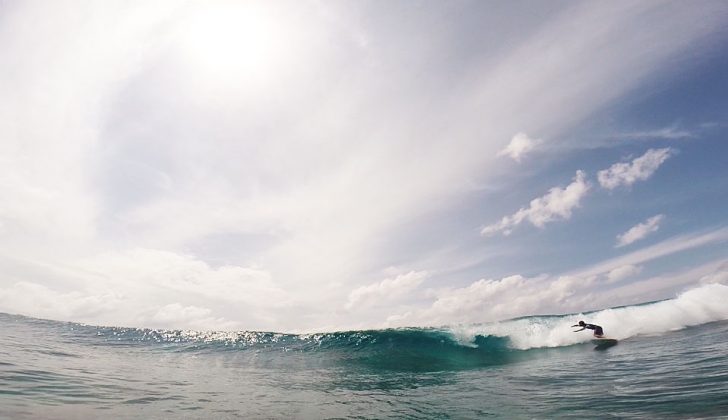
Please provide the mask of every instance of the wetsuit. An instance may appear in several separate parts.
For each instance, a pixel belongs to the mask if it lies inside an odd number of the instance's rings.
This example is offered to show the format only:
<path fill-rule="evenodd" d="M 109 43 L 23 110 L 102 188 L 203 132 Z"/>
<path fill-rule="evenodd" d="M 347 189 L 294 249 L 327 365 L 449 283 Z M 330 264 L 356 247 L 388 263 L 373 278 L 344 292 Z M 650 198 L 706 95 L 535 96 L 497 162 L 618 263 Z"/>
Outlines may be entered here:
<path fill-rule="evenodd" d="M 594 335 L 596 336 L 600 336 L 604 335 L 602 327 L 597 325 L 591 324 L 586 324 L 582 326 L 582 327 L 586 329 L 594 330 Z"/>

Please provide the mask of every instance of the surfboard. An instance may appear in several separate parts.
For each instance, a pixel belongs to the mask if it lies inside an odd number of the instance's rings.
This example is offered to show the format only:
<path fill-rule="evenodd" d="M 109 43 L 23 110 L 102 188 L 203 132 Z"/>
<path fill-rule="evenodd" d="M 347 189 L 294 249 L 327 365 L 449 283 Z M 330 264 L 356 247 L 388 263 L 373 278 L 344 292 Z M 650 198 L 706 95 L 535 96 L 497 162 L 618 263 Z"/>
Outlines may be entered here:
<path fill-rule="evenodd" d="M 616 345 L 618 342 L 618 340 L 604 337 L 600 338 L 595 338 L 590 341 L 598 347 L 610 347 Z"/>

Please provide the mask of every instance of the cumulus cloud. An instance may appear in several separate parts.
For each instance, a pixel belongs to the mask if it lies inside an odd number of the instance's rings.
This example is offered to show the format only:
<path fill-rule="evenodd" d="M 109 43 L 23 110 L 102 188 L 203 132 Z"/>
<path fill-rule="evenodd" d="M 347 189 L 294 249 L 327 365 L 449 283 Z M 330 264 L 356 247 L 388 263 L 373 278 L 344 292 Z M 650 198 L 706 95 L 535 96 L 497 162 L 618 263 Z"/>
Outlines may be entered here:
<path fill-rule="evenodd" d="M 679 236 L 631 254 L 599 263 L 581 270 L 554 275 L 543 275 L 532 277 L 514 275 L 496 279 L 482 279 L 461 287 L 448 287 L 430 290 L 427 295 L 432 301 L 427 307 L 402 310 L 387 317 L 384 326 L 433 325 L 446 325 L 487 322 L 527 315 L 577 312 L 667 298 L 691 285 L 728 282 L 728 261 L 723 258 L 682 272 L 668 273 L 651 278 L 620 282 L 627 279 L 633 278 L 642 272 L 642 263 L 697 247 L 725 242 L 728 238 L 728 227 L 709 233 Z"/>
<path fill-rule="evenodd" d="M 245 319 L 245 326 L 260 329 L 281 328 L 275 322 L 274 314 L 291 305 L 291 296 L 273 282 L 269 273 L 253 267 L 229 266 L 213 267 L 194 257 L 158 250 L 138 248 L 122 252 L 109 252 L 90 258 L 65 262 L 62 267 L 67 278 L 58 283 L 72 284 L 73 291 L 67 292 L 28 281 L 18 281 L 6 287 L 0 287 L 0 307 L 9 312 L 28 313 L 53 319 L 126 326 L 159 328 L 228 329 L 242 327 L 240 322 L 230 318 Z M 60 278 L 61 273 L 57 267 L 50 267 L 50 272 L 36 272 L 44 277 Z"/>
<path fill-rule="evenodd" d="M 287 294 L 273 282 L 268 272 L 254 268 L 228 265 L 215 268 L 196 258 L 167 251 L 139 248 L 124 252 L 106 253 L 92 258 L 79 261 L 74 265 L 84 270 L 90 270 L 102 278 L 105 284 L 121 286 L 125 283 L 152 286 L 176 292 L 222 301 L 253 305 L 267 299 L 272 305 L 281 306 L 286 304 Z"/>
<path fill-rule="evenodd" d="M 668 298 L 690 285 L 728 282 L 728 263 L 724 258 L 687 271 L 668 274 L 619 285 L 620 281 L 633 277 L 642 272 L 642 267 L 630 264 L 616 266 L 612 264 L 600 264 L 598 270 L 585 270 L 571 274 L 531 276 L 513 275 L 498 279 L 482 279 L 462 287 L 431 290 L 432 303 L 426 307 L 404 311 L 390 315 L 386 320 L 385 326 L 432 325 L 449 325 L 488 322 L 535 314 L 555 314 L 593 310 L 631 303 Z M 674 248 L 671 252 L 680 252 Z"/>
<path fill-rule="evenodd" d="M 616 247 L 622 247 L 631 244 L 644 238 L 651 233 L 658 231 L 660 223 L 664 220 L 664 215 L 661 214 L 648 218 L 645 222 L 637 224 L 624 233 L 617 235 L 617 242 Z"/>
<path fill-rule="evenodd" d="M 564 220 L 570 218 L 574 209 L 579 207 L 581 199 L 586 195 L 590 188 L 590 184 L 587 180 L 584 171 L 577 171 L 572 183 L 564 188 L 557 187 L 551 188 L 547 194 L 531 201 L 529 207 L 521 209 L 512 215 L 503 217 L 500 222 L 484 227 L 480 233 L 484 236 L 489 236 L 501 231 L 505 235 L 509 235 L 514 228 L 526 220 L 535 226 L 541 228 L 547 223 L 557 220 Z"/>
<path fill-rule="evenodd" d="M 670 148 L 663 148 L 661 149 L 650 149 L 643 155 L 629 162 L 623 162 L 614 164 L 609 168 L 598 172 L 598 178 L 600 185 L 604 188 L 612 190 L 620 186 L 629 186 L 638 181 L 644 181 L 654 174 L 657 169 L 674 153 L 674 149 Z"/>
<path fill-rule="evenodd" d="M 495 321 L 530 314 L 545 314 L 582 308 L 587 305 L 590 298 L 589 293 L 578 293 L 586 290 L 596 281 L 596 277 L 585 278 L 572 276 L 549 277 L 541 276 L 530 278 L 519 275 L 513 275 L 498 279 L 482 279 L 460 288 L 447 288 L 434 291 L 435 300 L 429 307 L 389 317 L 387 322 L 393 326 L 413 324 L 438 325 Z"/>
<path fill-rule="evenodd" d="M 399 275 L 393 278 L 389 278 L 376 283 L 354 289 L 349 295 L 348 300 L 345 306 L 348 310 L 356 307 L 367 306 L 379 304 L 390 303 L 408 294 L 419 286 L 427 276 L 427 271 L 411 271 L 407 273 Z"/>
<path fill-rule="evenodd" d="M 184 306 L 178 303 L 172 303 L 159 308 L 149 319 L 156 327 L 172 329 L 184 325 L 187 329 L 202 330 L 209 329 L 220 330 L 235 328 L 236 324 L 221 317 L 217 318 L 211 316 L 212 310 L 210 309 L 192 305 L 188 306 Z"/>
<path fill-rule="evenodd" d="M 240 325 L 222 317 L 213 317 L 211 309 L 193 305 L 185 306 L 177 302 L 159 306 L 159 296 L 129 293 L 129 289 L 108 288 L 104 291 L 90 289 L 63 292 L 35 283 L 21 281 L 4 288 L 0 288 L 0 305 L 9 313 L 26 313 L 30 310 L 36 317 L 60 320 L 70 320 L 100 324 L 119 326 L 165 328 L 204 329 L 233 329 Z M 144 290 L 152 291 L 151 287 Z"/>
<path fill-rule="evenodd" d="M 91 294 L 78 291 L 62 292 L 50 288 L 40 284 L 26 281 L 19 281 L 6 287 L 0 289 L 0 306 L 4 311 L 12 313 L 33 313 L 36 317 L 60 320 L 91 320 L 105 313 L 119 309 L 123 303 L 123 296 L 111 291 L 105 293 Z"/>
<path fill-rule="evenodd" d="M 520 132 L 513 137 L 508 145 L 496 155 L 501 156 L 507 156 L 519 163 L 524 155 L 534 150 L 539 145 L 542 143 L 542 139 L 531 139 L 526 133 Z"/>

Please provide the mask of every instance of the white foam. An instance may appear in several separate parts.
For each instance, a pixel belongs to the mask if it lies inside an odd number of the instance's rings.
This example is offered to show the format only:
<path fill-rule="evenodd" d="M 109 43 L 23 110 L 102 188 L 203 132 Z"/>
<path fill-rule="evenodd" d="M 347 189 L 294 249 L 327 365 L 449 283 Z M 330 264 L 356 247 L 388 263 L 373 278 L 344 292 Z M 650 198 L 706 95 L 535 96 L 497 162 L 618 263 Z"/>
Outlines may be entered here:
<path fill-rule="evenodd" d="M 601 310 L 587 315 L 579 314 L 544 317 L 532 317 L 481 325 L 450 327 L 452 332 L 458 340 L 465 345 L 472 345 L 477 335 L 509 337 L 513 347 L 519 349 L 565 346 L 587 341 L 592 338 L 592 331 L 587 330 L 574 334 L 572 326 L 580 320 L 602 326 L 606 336 L 622 340 L 633 336 L 660 334 L 710 322 L 728 320 L 728 286 L 720 284 L 709 284 L 684 292 L 676 298 L 649 304 Z"/>

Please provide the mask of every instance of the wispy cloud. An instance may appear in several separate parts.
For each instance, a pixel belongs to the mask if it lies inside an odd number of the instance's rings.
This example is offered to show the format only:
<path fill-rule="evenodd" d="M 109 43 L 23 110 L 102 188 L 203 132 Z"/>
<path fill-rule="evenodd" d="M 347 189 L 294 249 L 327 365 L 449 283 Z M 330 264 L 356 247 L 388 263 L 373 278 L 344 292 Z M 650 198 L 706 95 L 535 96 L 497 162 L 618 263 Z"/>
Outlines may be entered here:
<path fill-rule="evenodd" d="M 632 252 L 628 254 L 607 260 L 583 269 L 573 271 L 568 274 L 572 275 L 586 277 L 594 275 L 600 275 L 623 266 L 632 265 L 640 265 L 649 261 L 669 255 L 691 249 L 703 246 L 720 243 L 728 241 L 728 227 L 724 227 L 707 232 L 695 233 L 675 236 L 653 245 Z"/>
<path fill-rule="evenodd" d="M 633 265 L 625 265 L 620 267 L 615 268 L 607 273 L 606 278 L 609 283 L 612 283 L 620 281 L 638 274 L 642 271 L 642 267 Z"/>
<path fill-rule="evenodd" d="M 541 139 L 533 139 L 523 132 L 519 132 L 513 137 L 508 145 L 497 154 L 499 156 L 507 156 L 518 162 L 527 154 L 534 150 L 539 145 L 544 141 Z"/>
<path fill-rule="evenodd" d="M 661 139 L 666 140 L 677 140 L 698 137 L 694 132 L 682 129 L 674 125 L 670 126 L 651 130 L 627 132 L 617 135 L 621 138 L 640 140 Z"/>
<path fill-rule="evenodd" d="M 501 232 L 505 235 L 509 235 L 515 227 L 526 221 L 539 228 L 552 221 L 569 219 L 574 209 L 579 207 L 581 199 L 586 195 L 590 188 L 590 184 L 587 180 L 584 171 L 577 171 L 572 183 L 563 188 L 557 187 L 551 188 L 547 194 L 531 201 L 529 207 L 525 207 L 513 214 L 502 218 L 500 222 L 484 227 L 481 231 L 481 235 L 488 236 Z"/>
<path fill-rule="evenodd" d="M 661 149 L 650 149 L 643 155 L 629 162 L 623 162 L 614 164 L 609 168 L 598 172 L 598 178 L 600 185 L 604 188 L 612 190 L 620 186 L 629 186 L 638 181 L 644 181 L 654 174 L 657 169 L 674 153 L 674 149 L 670 148 L 663 148 Z"/>
<path fill-rule="evenodd" d="M 659 228 L 661 223 L 664 219 L 664 215 L 661 214 L 648 218 L 645 222 L 637 224 L 624 233 L 617 235 L 617 242 L 616 247 L 622 247 L 631 244 L 644 238 L 651 233 L 656 232 Z"/>
<path fill-rule="evenodd" d="M 279 329 L 307 328 L 331 322 L 331 307 L 341 307 L 366 279 L 411 251 L 400 245 L 420 240 L 421 229 L 395 229 L 442 211 L 458 213 L 458 185 L 465 179 L 499 183 L 493 164 L 504 140 L 521 130 L 551 140 L 639 86 L 640 82 L 667 68 L 663 64 L 725 26 L 716 2 L 697 7 L 680 3 L 625 2 L 534 4 L 542 13 L 523 13 L 519 7 L 504 6 L 494 13 L 477 8 L 477 27 L 447 18 L 441 7 L 471 7 L 466 4 L 427 3 L 414 14 L 406 2 L 388 12 L 392 19 L 380 19 L 380 7 L 352 7 L 348 2 L 220 2 L 208 7 L 206 2 L 122 2 L 111 8 L 98 2 L 4 2 L 0 16 L 0 56 L 11 65 L 0 66 L 0 197 L 0 227 L 2 310 L 91 322 L 149 324 L 178 317 L 190 326 L 223 320 L 246 328 Z M 568 218 L 590 186 L 580 171 L 570 186 L 554 189 L 491 229 L 505 234 L 525 220 L 537 226 Z M 244 49 L 234 36 L 241 27 L 237 18 L 254 20 L 262 36 L 245 36 Z M 23 260 L 54 269 L 31 271 L 9 262 Z M 58 280 L 58 267 L 71 265 L 75 275 Z M 453 218 L 426 221 L 442 230 Z M 340 323 L 361 321 L 358 314 L 343 314 Z M 376 294 L 373 289 L 362 289 L 356 303 Z M 398 245 L 380 252 L 383 237 Z M 528 151 L 513 148 L 519 159 Z M 45 298 L 32 301 L 33 290 Z"/>

